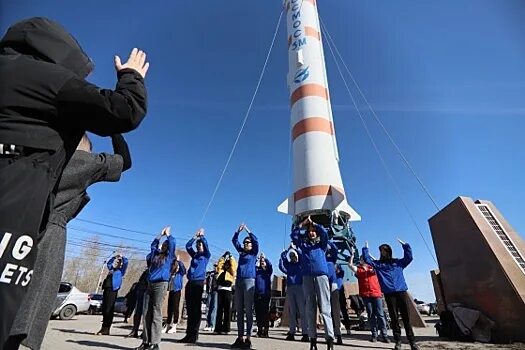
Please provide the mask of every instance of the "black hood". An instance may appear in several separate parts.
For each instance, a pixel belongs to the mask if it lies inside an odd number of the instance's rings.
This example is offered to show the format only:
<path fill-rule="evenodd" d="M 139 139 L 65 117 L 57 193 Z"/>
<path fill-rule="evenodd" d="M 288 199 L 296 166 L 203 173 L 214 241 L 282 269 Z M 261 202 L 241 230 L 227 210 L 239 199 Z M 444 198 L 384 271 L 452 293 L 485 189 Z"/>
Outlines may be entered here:
<path fill-rule="evenodd" d="M 94 66 L 92 62 L 82 49 L 74 37 L 70 34 L 59 24 L 49 19 L 40 17 L 36 17 L 23 20 L 10 27 L 0 42 L 0 53 L 17 53 L 30 56 L 36 59 L 60 65 L 73 72 L 80 77 L 84 78 L 93 70 Z"/>

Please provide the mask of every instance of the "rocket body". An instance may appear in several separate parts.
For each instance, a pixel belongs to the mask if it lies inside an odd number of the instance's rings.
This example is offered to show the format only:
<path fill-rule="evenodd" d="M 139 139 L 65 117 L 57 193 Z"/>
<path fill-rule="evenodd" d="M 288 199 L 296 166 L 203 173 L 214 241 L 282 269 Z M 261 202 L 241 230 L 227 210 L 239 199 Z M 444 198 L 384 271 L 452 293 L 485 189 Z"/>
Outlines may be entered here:
<path fill-rule="evenodd" d="M 284 4 L 287 18 L 288 50 L 289 62 L 288 85 L 290 90 L 292 153 L 293 163 L 293 183 L 294 193 L 279 206 L 278 210 L 286 214 L 302 216 L 317 213 L 334 211 L 352 221 L 360 220 L 360 216 L 351 208 L 347 202 L 339 167 L 339 160 L 327 80 L 326 70 L 317 9 L 315 0 L 285 0 Z"/>

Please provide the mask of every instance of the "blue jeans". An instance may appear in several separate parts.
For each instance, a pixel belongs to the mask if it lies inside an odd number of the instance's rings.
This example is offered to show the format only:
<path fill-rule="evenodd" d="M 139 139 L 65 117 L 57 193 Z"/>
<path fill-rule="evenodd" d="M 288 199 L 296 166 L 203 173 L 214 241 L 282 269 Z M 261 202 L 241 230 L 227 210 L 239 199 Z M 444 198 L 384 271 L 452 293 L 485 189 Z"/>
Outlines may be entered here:
<path fill-rule="evenodd" d="M 322 316 L 324 325 L 325 339 L 335 339 L 334 335 L 334 331 L 331 314 L 330 293 L 330 287 L 328 277 L 324 275 L 315 277 L 313 276 L 303 276 L 303 292 L 305 296 L 305 311 L 308 323 L 308 334 L 311 339 L 317 337 L 317 308 L 319 307 L 321 316 Z"/>
<path fill-rule="evenodd" d="M 237 316 L 238 337 L 244 337 L 244 312 L 246 312 L 246 336 L 250 337 L 251 335 L 253 323 L 254 295 L 255 289 L 255 279 L 237 279 L 236 283 L 235 296 L 235 304 Z"/>
<path fill-rule="evenodd" d="M 378 332 L 378 326 L 382 337 L 387 337 L 386 321 L 384 313 L 383 304 L 383 299 L 380 297 L 363 297 L 369 320 L 372 334 L 372 337 L 377 338 Z"/>
<path fill-rule="evenodd" d="M 214 291 L 208 294 L 207 303 L 207 317 L 206 319 L 207 327 L 211 327 L 214 329 L 215 327 L 217 315 L 218 295 L 217 291 Z"/>

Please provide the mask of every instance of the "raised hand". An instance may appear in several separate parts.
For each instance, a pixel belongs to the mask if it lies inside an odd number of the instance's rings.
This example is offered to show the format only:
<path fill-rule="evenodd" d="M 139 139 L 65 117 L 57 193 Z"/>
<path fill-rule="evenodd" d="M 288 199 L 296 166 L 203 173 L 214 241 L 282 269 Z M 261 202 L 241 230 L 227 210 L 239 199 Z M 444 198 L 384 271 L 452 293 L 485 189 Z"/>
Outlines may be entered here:
<path fill-rule="evenodd" d="M 163 236 L 168 236 L 170 235 L 171 227 L 172 226 L 167 226 L 162 229 L 161 234 Z"/>
<path fill-rule="evenodd" d="M 368 241 L 365 241 L 364 247 L 367 248 L 368 248 Z"/>
<path fill-rule="evenodd" d="M 245 229 L 245 224 L 243 223 L 241 223 L 238 228 L 237 232 L 240 232 Z"/>
<path fill-rule="evenodd" d="M 144 79 L 149 68 L 149 62 L 146 62 L 146 54 L 144 51 L 133 48 L 128 59 L 129 60 L 125 63 L 123 65 L 119 56 L 115 56 L 114 60 L 115 62 L 115 68 L 118 72 L 124 69 L 132 69 L 137 71 Z"/>

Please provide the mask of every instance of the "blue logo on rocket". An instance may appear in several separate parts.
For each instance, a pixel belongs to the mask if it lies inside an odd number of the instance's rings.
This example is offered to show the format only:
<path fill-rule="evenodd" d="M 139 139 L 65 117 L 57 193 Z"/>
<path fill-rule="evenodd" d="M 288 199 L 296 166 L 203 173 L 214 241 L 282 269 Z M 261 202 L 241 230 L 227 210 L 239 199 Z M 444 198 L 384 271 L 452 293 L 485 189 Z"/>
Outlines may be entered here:
<path fill-rule="evenodd" d="M 306 80 L 309 76 L 309 66 L 306 67 L 302 69 L 299 69 L 296 73 L 294 77 L 294 83 L 300 83 Z"/>

